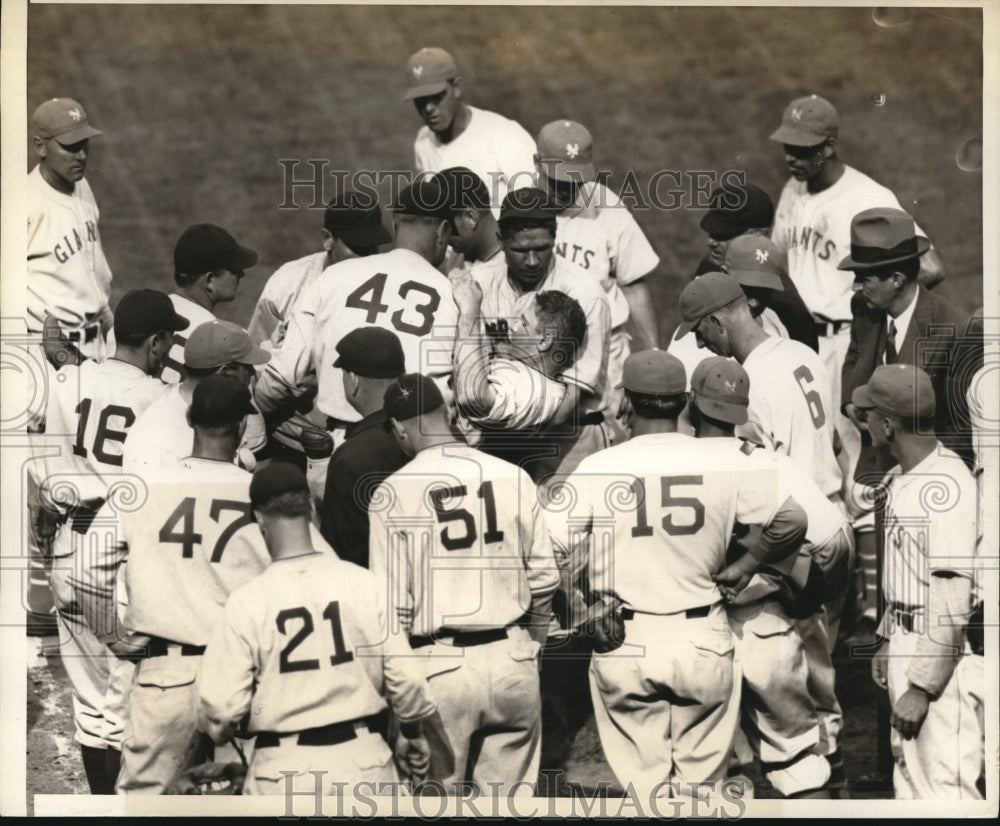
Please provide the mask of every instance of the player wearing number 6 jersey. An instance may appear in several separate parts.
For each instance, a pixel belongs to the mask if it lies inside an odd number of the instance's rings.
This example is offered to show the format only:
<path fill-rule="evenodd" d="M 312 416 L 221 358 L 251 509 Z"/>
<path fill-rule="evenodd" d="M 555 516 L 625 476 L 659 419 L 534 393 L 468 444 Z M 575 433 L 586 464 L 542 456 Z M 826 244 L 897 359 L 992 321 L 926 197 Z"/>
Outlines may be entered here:
<path fill-rule="evenodd" d="M 623 384 L 634 413 L 632 440 L 586 457 L 561 489 L 554 490 L 547 510 L 555 544 L 589 556 L 589 600 L 619 611 L 624 625 L 624 646 L 603 645 L 591 660 L 590 681 L 598 731 L 604 752 L 617 778 L 645 800 L 655 797 L 697 798 L 725 777 L 739 718 L 739 680 L 734 661 L 734 644 L 722 598 L 740 591 L 762 564 L 782 565 L 796 549 L 806 529 L 806 516 L 794 499 L 780 496 L 775 474 L 764 471 L 751 475 L 732 470 L 724 455 L 732 448 L 677 433 L 677 418 L 685 404 L 686 375 L 680 360 L 664 351 L 648 350 L 629 356 L 623 368 Z M 735 521 L 764 526 L 760 543 L 727 567 L 726 552 Z"/>
<path fill-rule="evenodd" d="M 38 438 L 41 505 L 61 527 L 53 540 L 50 582 L 57 611 L 60 650 L 73 690 L 75 738 L 80 744 L 92 793 L 112 793 L 114 780 L 103 772 L 107 747 L 119 747 L 107 731 L 102 709 L 109 676 L 108 652 L 87 627 L 72 591 L 77 568 L 86 562 L 84 534 L 122 471 L 123 443 L 132 424 L 167 388 L 157 377 L 170 347 L 171 332 L 187 328 L 187 321 L 175 313 L 166 294 L 151 290 L 135 290 L 125 295 L 118 304 L 114 324 L 118 345 L 115 357 L 102 362 L 86 360 L 79 365 L 66 365 L 60 370 L 48 396 L 46 435 Z"/>
<path fill-rule="evenodd" d="M 208 645 L 198 682 L 201 701 L 200 727 L 220 744 L 233 736 L 248 713 L 246 731 L 257 736 L 243 791 L 247 794 L 307 793 L 321 788 L 329 795 L 341 784 L 399 780 L 386 739 L 387 699 L 404 734 L 396 753 L 408 762 L 409 772 L 423 779 L 430 754 L 427 735 L 441 728 L 419 661 L 411 656 L 406 637 L 397 632 L 385 634 L 383 596 L 371 572 L 313 549 L 310 537 L 311 500 L 305 474 L 288 463 L 275 463 L 254 474 L 249 499 L 272 560 L 266 571 L 229 595 L 221 622 Z M 290 787 L 286 775 L 293 770 L 297 775 Z"/>
<path fill-rule="evenodd" d="M 457 441 L 452 434 L 443 398 L 434 382 L 427 377 L 407 373 L 385 391 L 384 409 L 402 449 L 414 458 L 377 488 L 370 505 L 370 566 L 387 596 L 387 622 L 408 632 L 413 652 L 422 662 L 455 755 L 455 772 L 447 778 L 446 791 L 455 793 L 454 783 L 476 784 L 483 793 L 504 794 L 525 793 L 534 788 L 540 761 L 540 695 L 537 657 L 548 627 L 551 599 L 559 578 L 534 484 L 522 469 Z"/>

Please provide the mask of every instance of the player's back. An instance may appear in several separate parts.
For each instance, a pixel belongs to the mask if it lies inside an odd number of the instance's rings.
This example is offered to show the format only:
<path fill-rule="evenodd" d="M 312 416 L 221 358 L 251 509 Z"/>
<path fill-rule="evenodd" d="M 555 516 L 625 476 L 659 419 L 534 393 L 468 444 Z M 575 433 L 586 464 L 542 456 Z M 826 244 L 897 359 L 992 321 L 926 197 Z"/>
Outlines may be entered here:
<path fill-rule="evenodd" d="M 129 600 L 124 624 L 130 630 L 192 645 L 205 645 L 211 632 L 221 617 L 226 598 L 234 589 L 262 571 L 270 560 L 258 526 L 253 522 L 249 498 L 251 474 L 228 462 L 190 457 L 174 466 L 147 473 L 139 503 L 120 517 L 120 536 L 127 544 L 126 586 Z"/>
<path fill-rule="evenodd" d="M 179 385 L 171 385 L 138 418 L 125 441 L 123 455 L 124 468 L 127 472 L 140 474 L 174 464 L 180 459 L 190 454 L 193 443 L 193 431 L 185 417 L 188 406 L 181 394 Z"/>
<path fill-rule="evenodd" d="M 711 576 L 724 567 L 726 551 L 735 522 L 761 525 L 772 519 L 779 506 L 776 474 L 763 471 L 748 475 L 746 463 L 734 455 L 726 440 L 699 440 L 677 433 L 643 435 L 587 457 L 569 478 L 567 488 L 546 508 L 552 516 L 550 524 L 566 531 L 572 544 L 574 531 L 585 531 L 590 524 L 590 583 L 596 595 L 615 596 L 627 606 L 644 613 L 667 614 L 713 604 L 722 598 Z"/>

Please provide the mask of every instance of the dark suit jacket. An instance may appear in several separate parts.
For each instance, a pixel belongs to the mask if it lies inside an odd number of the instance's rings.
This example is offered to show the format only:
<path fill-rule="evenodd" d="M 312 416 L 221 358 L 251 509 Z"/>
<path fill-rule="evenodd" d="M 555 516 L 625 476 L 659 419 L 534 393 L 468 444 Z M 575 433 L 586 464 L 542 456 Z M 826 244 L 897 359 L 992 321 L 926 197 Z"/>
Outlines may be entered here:
<path fill-rule="evenodd" d="M 982 344 L 970 336 L 969 315 L 945 299 L 919 286 L 913 315 L 898 350 L 898 362 L 919 366 L 930 376 L 935 393 L 936 403 L 935 430 L 941 442 L 953 450 L 972 466 L 971 432 L 969 427 L 966 394 L 971 377 L 982 363 Z M 850 344 L 842 370 L 842 409 L 850 403 L 853 389 L 867 383 L 875 369 L 883 363 L 888 324 L 886 311 L 868 309 L 859 293 L 852 298 L 852 323 Z M 863 432 L 862 451 L 855 473 L 855 479 L 872 483 L 875 476 L 879 478 L 896 463 L 887 453 L 880 456 L 872 446 L 869 435 Z"/>

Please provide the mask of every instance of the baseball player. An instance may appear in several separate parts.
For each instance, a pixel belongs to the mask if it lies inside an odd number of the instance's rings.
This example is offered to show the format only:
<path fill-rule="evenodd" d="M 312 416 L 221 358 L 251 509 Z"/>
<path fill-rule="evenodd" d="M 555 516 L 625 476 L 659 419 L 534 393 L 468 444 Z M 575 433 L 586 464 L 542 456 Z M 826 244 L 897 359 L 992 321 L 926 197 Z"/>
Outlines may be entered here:
<path fill-rule="evenodd" d="M 223 228 L 209 223 L 202 223 L 189 226 L 177 241 L 174 251 L 174 279 L 179 291 L 169 294 L 177 312 L 189 320 L 191 331 L 206 322 L 215 320 L 215 306 L 234 300 L 239 283 L 244 276 L 244 271 L 257 263 L 257 252 L 238 244 L 233 236 Z M 183 359 L 186 336 L 176 335 L 162 378 L 166 383 L 175 384 L 184 377 Z"/>
<path fill-rule="evenodd" d="M 453 57 L 445 49 L 430 47 L 419 50 L 408 59 L 406 67 L 407 89 L 402 99 L 412 101 L 425 125 L 418 131 L 414 144 L 415 169 L 419 172 L 436 172 L 449 167 L 464 166 L 474 171 L 489 186 L 495 216 L 508 191 L 533 184 L 535 144 L 530 134 L 517 122 L 490 111 L 471 106 L 463 98 L 463 84 Z"/>
<path fill-rule="evenodd" d="M 844 786 L 842 759 L 826 760 L 816 752 L 821 733 L 819 718 L 810 693 L 810 667 L 797 621 L 819 610 L 825 598 L 832 602 L 830 615 L 831 637 L 835 642 L 846 583 L 852 571 L 852 538 L 845 512 L 825 496 L 813 480 L 789 457 L 734 437 L 734 427 L 746 423 L 750 382 L 745 370 L 733 359 L 710 357 L 699 363 L 692 377 L 690 396 L 691 416 L 698 439 L 727 438 L 732 448 L 732 467 L 746 466 L 751 472 L 776 470 L 783 494 L 793 495 L 807 513 L 808 525 L 803 545 L 799 552 L 801 566 L 792 573 L 799 590 L 786 601 L 776 582 L 767 578 L 749 585 L 728 607 L 746 688 L 742 703 L 754 735 L 751 739 L 769 781 L 786 797 L 827 796 L 830 789 Z M 822 589 L 816 586 L 819 579 L 811 569 L 814 564 L 822 573 Z M 823 673 L 834 676 L 832 662 Z M 838 775 L 831 771 L 838 762 Z"/>
<path fill-rule="evenodd" d="M 576 300 L 584 311 L 587 323 L 585 343 L 569 373 L 563 376 L 567 390 L 545 436 L 546 444 L 538 443 L 530 449 L 529 472 L 537 483 L 556 473 L 568 475 L 583 456 L 608 445 L 617 434 L 606 419 L 607 366 L 609 355 L 610 308 L 605 292 L 591 280 L 582 278 L 554 253 L 556 221 L 548 209 L 548 194 L 534 187 L 513 191 L 505 198 L 499 221 L 504 257 L 473 267 L 469 274 L 482 289 L 482 320 L 499 356 L 510 349 L 511 329 L 540 291 L 560 291 Z M 536 458 L 541 451 L 547 452 L 543 458 Z"/>
<path fill-rule="evenodd" d="M 466 167 L 448 167 L 439 173 L 441 181 L 447 192 L 447 204 L 451 226 L 450 248 L 461 259 L 455 258 L 456 265 L 447 270 L 448 277 L 454 282 L 469 271 L 474 264 L 491 261 L 502 256 L 498 223 L 491 208 L 489 188 L 476 173 Z"/>
<path fill-rule="evenodd" d="M 621 393 L 617 390 L 624 361 L 631 351 L 630 340 L 635 340 L 639 349 L 656 348 L 659 340 L 657 320 L 646 280 L 661 262 L 632 214 L 618 196 L 596 178 L 596 170 L 592 160 L 593 142 L 591 134 L 581 123 L 560 119 L 545 125 L 538 134 L 538 153 L 535 158 L 540 187 L 547 188 L 557 213 L 555 253 L 583 275 L 596 281 L 607 293 L 611 311 L 611 332 L 608 374 L 610 411 L 620 418 L 624 413 Z"/>
<path fill-rule="evenodd" d="M 158 378 L 174 331 L 186 328 L 187 322 L 175 313 L 165 294 L 146 289 L 130 291 L 119 302 L 114 320 L 117 342 L 115 356 L 102 362 L 86 359 L 79 365 L 65 365 L 59 373 L 63 380 L 52 384 L 47 406 L 47 436 L 60 439 L 58 452 L 46 451 L 38 460 L 41 466 L 41 502 L 61 525 L 53 541 L 50 581 L 56 605 L 61 657 L 72 687 L 75 738 L 82 748 L 83 760 L 92 794 L 112 794 L 117 771 L 108 771 L 104 760 L 120 745 L 110 733 L 102 711 L 110 674 L 110 654 L 89 628 L 73 594 L 77 568 L 87 563 L 87 529 L 122 472 L 123 442 L 135 420 L 167 389 Z"/>
<path fill-rule="evenodd" d="M 934 436 L 935 396 L 929 376 L 916 366 L 899 364 L 877 367 L 868 383 L 854 390 L 852 401 L 865 415 L 874 444 L 889 451 L 899 463 L 886 477 L 885 552 L 883 583 L 886 606 L 877 631 L 882 643 L 872 663 L 873 678 L 880 687 L 888 689 L 892 710 L 893 780 L 895 796 L 900 799 L 983 799 L 977 784 L 983 764 L 984 734 L 978 709 L 984 689 L 982 657 L 973 654 L 966 638 L 966 626 L 972 606 L 976 544 L 976 492 L 974 480 L 961 459 Z"/>
<path fill-rule="evenodd" d="M 249 494 L 250 474 L 233 463 L 245 417 L 253 410 L 248 387 L 233 376 L 215 375 L 204 379 L 194 390 L 189 415 L 195 434 L 192 455 L 175 465 L 144 474 L 144 496 L 118 516 L 117 541 L 103 553 L 94 554 L 84 581 L 77 589 L 77 597 L 104 641 L 117 653 L 140 656 L 126 699 L 128 709 L 122 742 L 122 765 L 116 788 L 118 793 L 164 793 L 178 773 L 196 729 L 197 698 L 195 682 L 206 643 L 222 617 L 223 606 L 229 593 L 262 571 L 269 560 L 259 529 L 253 524 Z M 115 580 L 123 563 L 126 608 L 119 624 Z"/>
<path fill-rule="evenodd" d="M 127 472 L 143 475 L 148 471 L 174 464 L 191 454 L 194 432 L 186 416 L 196 386 L 209 376 L 217 374 L 233 376 L 250 388 L 255 375 L 255 367 L 267 363 L 270 357 L 268 352 L 252 344 L 245 330 L 229 322 L 212 320 L 199 325 L 191 332 L 184 346 L 184 378 L 179 384 L 173 385 L 138 418 L 124 448 L 124 466 Z M 253 467 L 254 453 L 264 446 L 264 429 L 259 412 L 253 411 L 247 418 L 247 422 L 258 421 L 251 432 L 249 425 L 242 435 L 237 458 L 244 467 Z"/>
<path fill-rule="evenodd" d="M 387 742 L 388 702 L 405 739 L 396 744 L 396 753 L 410 758 L 409 772 L 432 757 L 424 725 L 440 730 L 441 724 L 419 661 L 412 657 L 406 637 L 397 630 L 387 635 L 382 594 L 372 573 L 312 548 L 310 536 L 311 495 L 304 473 L 287 463 L 274 463 L 255 473 L 248 492 L 253 515 L 263 535 L 272 560 L 263 573 L 235 590 L 226 601 L 222 619 L 209 640 L 198 679 L 201 727 L 217 744 L 230 740 L 239 728 L 256 737 L 243 794 L 286 794 L 291 790 L 305 793 L 322 785 L 327 794 L 335 794 L 338 785 L 399 780 Z M 287 774 L 295 770 L 296 778 L 289 786 Z"/>
<path fill-rule="evenodd" d="M 103 134 L 90 125 L 85 111 L 79 103 L 69 98 L 54 98 L 41 104 L 32 116 L 33 144 L 40 160 L 28 176 L 27 202 L 28 212 L 27 287 L 28 291 L 27 320 L 29 333 L 42 335 L 47 319 L 52 318 L 54 327 L 49 330 L 56 339 L 69 339 L 64 352 L 75 363 L 83 356 L 102 361 L 107 351 L 107 336 L 113 324 L 109 301 L 112 274 L 102 247 L 98 228 L 99 210 L 90 186 L 84 176 L 90 151 L 89 139 Z M 52 349 L 46 351 L 56 370 L 62 364 L 52 359 Z"/>
<path fill-rule="evenodd" d="M 413 460 L 379 486 L 370 503 L 370 564 L 387 596 L 387 618 L 408 633 L 413 651 L 421 658 L 455 756 L 455 769 L 445 789 L 453 793 L 452 783 L 470 784 L 494 794 L 524 793 L 534 788 L 540 759 L 540 701 L 537 657 L 548 626 L 551 597 L 559 578 L 534 485 L 522 469 L 461 443 L 452 435 L 445 402 L 436 384 L 426 376 L 405 374 L 385 392 L 384 409 L 400 445 Z"/>
<path fill-rule="evenodd" d="M 445 384 L 451 372 L 457 314 L 449 280 L 435 268 L 444 258 L 450 234 L 443 187 L 436 176 L 426 176 L 401 191 L 399 205 L 394 209 L 395 249 L 386 253 L 340 262 L 308 288 L 298 303 L 282 343 L 259 378 L 255 390 L 256 402 L 266 417 L 274 416 L 303 396 L 315 392 L 315 407 L 325 416 L 336 447 L 343 441 L 345 427 L 362 418 L 345 397 L 342 371 L 334 366 L 336 344 L 349 332 L 361 326 L 376 325 L 395 332 L 403 346 L 407 369 L 418 369 Z M 328 462 L 310 462 L 309 478 L 317 499 L 323 495 Z"/>
<path fill-rule="evenodd" d="M 773 474 L 750 475 L 716 470 L 727 467 L 731 446 L 721 441 L 699 441 L 676 432 L 676 417 L 684 405 L 687 382 L 682 363 L 665 352 L 653 350 L 632 354 L 624 366 L 623 381 L 633 412 L 633 438 L 584 459 L 567 481 L 562 497 L 554 494 L 547 508 L 556 545 L 588 551 L 589 598 L 616 612 L 624 623 L 624 647 L 595 651 L 590 666 L 590 682 L 598 731 L 605 754 L 617 778 L 646 800 L 656 797 L 696 798 L 726 775 L 739 717 L 739 681 L 734 662 L 734 643 L 721 597 L 738 593 L 762 564 L 777 564 L 795 551 L 806 529 L 806 516 L 792 498 L 781 502 Z M 726 550 L 736 521 L 764 526 L 760 544 L 731 564 L 726 565 Z"/>

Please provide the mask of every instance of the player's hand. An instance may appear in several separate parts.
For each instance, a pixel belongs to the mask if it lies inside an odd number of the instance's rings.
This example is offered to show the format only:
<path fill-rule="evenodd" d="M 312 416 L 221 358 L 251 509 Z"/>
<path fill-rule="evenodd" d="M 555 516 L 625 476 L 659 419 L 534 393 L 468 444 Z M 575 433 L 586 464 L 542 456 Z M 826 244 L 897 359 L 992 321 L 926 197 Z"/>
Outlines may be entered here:
<path fill-rule="evenodd" d="M 413 783 L 417 784 L 425 781 L 430 767 L 432 751 L 430 745 L 425 737 L 408 738 L 400 734 L 397 738 L 395 750 L 395 757 L 397 762 L 403 769 Z"/>
<path fill-rule="evenodd" d="M 845 406 L 845 412 L 848 417 L 860 431 L 867 431 L 867 423 L 859 417 L 856 406 L 850 403 Z"/>
<path fill-rule="evenodd" d="M 885 641 L 876 652 L 872 659 L 871 668 L 872 678 L 876 685 L 882 689 L 887 691 L 888 681 L 888 665 L 889 643 Z"/>
<path fill-rule="evenodd" d="M 452 281 L 453 297 L 460 313 L 467 318 L 474 318 L 479 316 L 483 298 L 482 289 L 478 282 L 470 276 L 467 275 Z"/>
<path fill-rule="evenodd" d="M 759 567 L 751 555 L 747 553 L 714 575 L 713 578 L 719 588 L 724 600 L 730 603 L 746 587 Z"/>
<path fill-rule="evenodd" d="M 127 660 L 137 660 L 143 658 L 150 640 L 149 636 L 138 634 L 132 634 L 125 637 L 119 637 L 107 643 L 109 648 L 116 657 Z"/>
<path fill-rule="evenodd" d="M 85 360 L 81 352 L 64 334 L 57 319 L 49 314 L 44 323 L 42 338 L 42 349 L 49 363 L 57 370 L 68 364 L 79 365 Z"/>
<path fill-rule="evenodd" d="M 890 721 L 890 725 L 897 730 L 904 739 L 912 739 L 917 736 L 928 711 L 930 700 L 929 695 L 921 689 L 912 685 L 893 706 Z"/>

